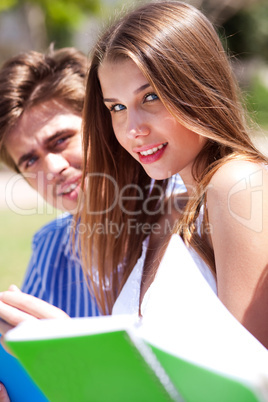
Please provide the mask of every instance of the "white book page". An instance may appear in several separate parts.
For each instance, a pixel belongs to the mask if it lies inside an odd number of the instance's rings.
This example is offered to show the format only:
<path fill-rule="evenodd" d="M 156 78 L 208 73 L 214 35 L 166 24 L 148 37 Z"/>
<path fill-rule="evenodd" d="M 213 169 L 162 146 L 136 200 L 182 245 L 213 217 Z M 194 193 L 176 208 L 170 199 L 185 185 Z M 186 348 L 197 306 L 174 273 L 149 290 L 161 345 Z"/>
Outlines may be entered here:
<path fill-rule="evenodd" d="M 66 319 L 52 319 L 28 320 L 23 322 L 16 327 L 8 332 L 5 337 L 6 341 L 23 341 L 36 340 L 71 337 L 95 334 L 116 331 L 120 330 L 133 331 L 138 324 L 134 318 L 134 317 L 126 315 L 119 315 L 117 316 L 110 316 Z"/>
<path fill-rule="evenodd" d="M 178 235 L 173 235 L 161 262 L 155 279 L 149 290 L 148 299 L 143 317 L 143 324 L 140 330 L 142 336 L 156 346 L 168 352 L 221 373 L 226 373 L 231 376 L 258 384 L 267 392 L 268 401 L 268 351 L 234 318 L 217 297 L 203 277 L 182 240 Z"/>

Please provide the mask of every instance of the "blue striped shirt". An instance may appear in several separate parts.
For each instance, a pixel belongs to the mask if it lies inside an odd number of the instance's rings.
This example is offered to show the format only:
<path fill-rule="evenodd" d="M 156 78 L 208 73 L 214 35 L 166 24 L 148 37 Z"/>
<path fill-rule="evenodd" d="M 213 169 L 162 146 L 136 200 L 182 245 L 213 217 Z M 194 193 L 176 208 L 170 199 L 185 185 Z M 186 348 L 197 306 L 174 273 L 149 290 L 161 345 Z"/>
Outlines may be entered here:
<path fill-rule="evenodd" d="M 99 315 L 96 303 L 94 298 L 90 293 L 87 287 L 79 260 L 72 254 L 72 233 L 71 228 L 73 220 L 71 214 L 65 214 L 46 225 L 35 234 L 32 245 L 33 252 L 29 264 L 22 287 L 22 291 L 37 297 L 50 303 L 58 307 L 67 313 L 70 317 L 83 317 Z"/>

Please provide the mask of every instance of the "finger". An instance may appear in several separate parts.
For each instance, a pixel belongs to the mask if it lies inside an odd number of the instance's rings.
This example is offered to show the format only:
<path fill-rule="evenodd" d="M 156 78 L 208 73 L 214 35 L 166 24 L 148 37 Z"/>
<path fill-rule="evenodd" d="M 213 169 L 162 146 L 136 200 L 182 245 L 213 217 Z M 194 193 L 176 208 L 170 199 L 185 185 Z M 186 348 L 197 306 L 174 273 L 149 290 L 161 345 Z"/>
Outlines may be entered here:
<path fill-rule="evenodd" d="M 14 291 L 21 292 L 21 291 L 16 285 L 12 284 L 11 284 L 8 289 L 10 291 Z"/>
<path fill-rule="evenodd" d="M 0 317 L 0 335 L 5 335 L 7 331 L 8 331 L 14 327 L 12 326 L 2 319 Z M 0 340 L 2 339 L 1 337 Z"/>
<path fill-rule="evenodd" d="M 4 386 L 1 382 L 0 384 L 0 402 L 10 402 L 10 399 Z"/>
<path fill-rule="evenodd" d="M 3 321 L 7 322 L 2 324 L 7 324 L 5 323 L 12 325 L 10 326 L 15 326 L 19 324 L 21 322 L 28 319 L 35 319 L 37 318 L 29 314 L 22 311 L 17 308 L 5 303 L 1 301 L 0 302 L 0 316 Z M 6 328 L 4 328 L 5 330 L 6 332 Z"/>
<path fill-rule="evenodd" d="M 26 294 L 20 291 L 19 292 L 11 291 L 6 291 L 1 293 L 0 294 L 0 300 L 7 305 L 14 307 L 27 314 L 33 317 L 38 318 L 65 318 L 69 316 L 64 312 L 58 308 L 46 302 L 31 295 Z M 7 322 L 11 322 L 1 315 L 1 309 L 0 311 L 0 317 L 4 318 Z"/>

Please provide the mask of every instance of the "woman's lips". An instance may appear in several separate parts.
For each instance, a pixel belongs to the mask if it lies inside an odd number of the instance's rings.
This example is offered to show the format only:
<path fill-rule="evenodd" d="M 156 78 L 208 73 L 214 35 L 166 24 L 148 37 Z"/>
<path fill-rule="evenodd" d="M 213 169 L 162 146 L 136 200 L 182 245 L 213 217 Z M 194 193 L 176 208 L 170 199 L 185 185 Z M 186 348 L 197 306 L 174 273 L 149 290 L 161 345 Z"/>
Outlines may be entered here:
<path fill-rule="evenodd" d="M 144 164 L 147 164 L 155 162 L 160 159 L 165 151 L 168 144 L 169 143 L 164 143 L 159 145 L 158 145 L 138 152 L 140 162 Z"/>

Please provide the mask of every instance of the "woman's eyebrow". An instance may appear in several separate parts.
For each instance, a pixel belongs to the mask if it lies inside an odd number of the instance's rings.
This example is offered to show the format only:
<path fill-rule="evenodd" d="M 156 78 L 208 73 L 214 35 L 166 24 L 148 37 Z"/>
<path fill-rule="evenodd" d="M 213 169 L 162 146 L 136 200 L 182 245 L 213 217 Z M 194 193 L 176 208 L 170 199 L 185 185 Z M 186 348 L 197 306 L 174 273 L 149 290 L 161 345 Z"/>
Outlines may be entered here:
<path fill-rule="evenodd" d="M 135 95 L 141 92 L 145 89 L 151 86 L 149 85 L 151 84 L 147 83 L 143 85 L 138 88 L 133 92 Z M 106 102 L 118 102 L 119 100 L 115 98 L 104 98 L 103 101 Z"/>
<path fill-rule="evenodd" d="M 137 94 L 147 88 L 151 86 L 149 85 L 151 84 L 147 83 L 138 88 L 134 91 L 134 94 Z"/>

